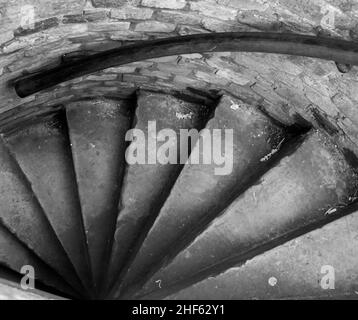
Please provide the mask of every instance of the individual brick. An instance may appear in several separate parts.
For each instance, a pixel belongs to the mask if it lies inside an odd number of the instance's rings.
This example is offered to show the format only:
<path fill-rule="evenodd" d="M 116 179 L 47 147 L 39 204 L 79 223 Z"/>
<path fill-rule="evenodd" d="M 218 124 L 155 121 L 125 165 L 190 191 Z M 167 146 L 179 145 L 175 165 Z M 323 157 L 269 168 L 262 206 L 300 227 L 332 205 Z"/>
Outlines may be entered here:
<path fill-rule="evenodd" d="M 182 9 L 184 8 L 186 4 L 186 0 L 142 0 L 142 5 L 144 6 L 160 8 L 177 9 Z"/>
<path fill-rule="evenodd" d="M 165 32 L 165 33 L 169 32 L 173 32 L 175 30 L 175 26 L 176 25 L 167 23 L 155 21 L 144 21 L 146 22 L 141 22 L 136 25 L 134 30 L 136 31 L 147 32 Z"/>
<path fill-rule="evenodd" d="M 190 5 L 191 10 L 198 11 L 202 14 L 206 16 L 217 18 L 223 20 L 235 20 L 235 19 L 237 15 L 237 9 L 217 5 L 216 3 L 213 3 L 205 1 L 199 1 L 197 2 L 191 2 Z"/>
<path fill-rule="evenodd" d="M 145 20 L 150 19 L 153 13 L 153 10 L 148 8 L 139 8 L 131 6 L 127 6 L 120 9 L 112 9 L 110 12 L 110 17 L 116 19 L 124 19 L 122 20 L 128 19 L 141 20 Z"/>

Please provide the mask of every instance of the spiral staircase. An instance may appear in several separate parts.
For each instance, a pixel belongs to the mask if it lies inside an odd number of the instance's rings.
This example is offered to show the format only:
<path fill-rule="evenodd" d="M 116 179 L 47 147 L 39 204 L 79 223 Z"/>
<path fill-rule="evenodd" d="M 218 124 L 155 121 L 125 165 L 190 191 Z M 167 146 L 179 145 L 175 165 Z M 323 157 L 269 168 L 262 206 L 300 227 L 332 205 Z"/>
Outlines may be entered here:
<path fill-rule="evenodd" d="M 60 297 L 75 299 L 264 299 L 358 297 L 358 228 L 358 161 L 353 152 L 337 141 L 328 127 L 315 125 L 299 119 L 291 126 L 284 125 L 265 111 L 225 92 L 212 99 L 200 98 L 179 92 L 165 93 L 159 89 L 154 91 L 140 89 L 126 98 L 100 97 L 76 99 L 51 110 L 22 118 L 13 111 L 14 120 L 0 126 L 0 278 L 19 283 L 23 277 L 22 266 L 33 266 L 37 288 Z M 228 50 L 269 52 L 310 56 L 356 65 L 358 46 L 344 41 L 287 34 L 229 34 L 201 35 L 160 40 L 118 48 L 75 59 L 63 65 L 28 76 L 15 82 L 14 87 L 20 97 L 25 97 L 65 81 L 112 66 L 168 55 L 194 52 Z M 143 163 L 129 163 L 127 156 L 133 146 L 128 133 L 134 128 L 143 133 L 144 141 L 134 141 L 148 156 L 168 142 L 159 139 L 150 145 L 150 123 L 155 123 L 157 132 L 166 128 L 179 137 L 183 129 L 200 131 L 200 137 L 190 139 L 189 146 L 176 141 L 177 164 L 148 160 Z M 217 174 L 218 164 L 202 161 L 197 164 L 192 159 L 205 159 L 204 134 L 218 129 L 232 130 L 232 167 L 229 174 Z M 336 269 L 337 290 L 325 290 L 321 282 L 326 266 Z M 225 135 L 219 135 L 216 145 L 225 146 Z"/>
<path fill-rule="evenodd" d="M 323 247 L 324 253 L 331 254 L 347 235 L 342 223 L 343 216 L 354 211 L 357 188 L 356 164 L 345 150 L 336 145 L 326 132 L 300 126 L 285 127 L 256 108 L 228 95 L 223 95 L 215 105 L 207 105 L 162 93 L 140 90 L 133 99 L 121 100 L 98 98 L 72 102 L 57 111 L 3 130 L 0 148 L 0 210 L 1 214 L 0 237 L 1 274 L 18 276 L 23 265 L 32 265 L 40 288 L 64 297 L 86 299 L 191 299 L 212 298 L 239 299 L 249 297 L 279 298 L 290 294 L 266 291 L 267 281 L 254 276 L 255 270 L 264 270 L 268 276 L 277 273 L 275 259 L 289 263 L 284 272 L 294 272 L 294 256 L 290 257 L 292 246 L 285 246 L 290 239 L 298 239 L 297 251 L 308 247 L 303 235 L 309 233 L 311 243 L 330 237 Z M 215 175 L 215 164 L 127 164 L 125 154 L 130 143 L 126 137 L 127 130 L 134 128 L 147 132 L 149 121 L 156 121 L 157 130 L 168 128 L 177 133 L 182 129 L 233 129 L 233 168 L 229 175 Z M 178 143 L 179 152 L 198 152 L 203 156 L 199 138 L 186 150 Z M 356 250 L 353 243 L 339 248 L 347 261 Z M 318 289 L 302 284 L 308 295 Z M 357 215 L 351 214 L 351 226 L 358 223 Z"/>

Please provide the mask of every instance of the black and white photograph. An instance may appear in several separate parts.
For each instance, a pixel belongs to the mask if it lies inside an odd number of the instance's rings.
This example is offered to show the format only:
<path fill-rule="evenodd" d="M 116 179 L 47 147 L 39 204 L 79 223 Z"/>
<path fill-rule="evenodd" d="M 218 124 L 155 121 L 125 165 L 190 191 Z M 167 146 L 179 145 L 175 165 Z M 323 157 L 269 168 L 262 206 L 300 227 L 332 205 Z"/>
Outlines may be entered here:
<path fill-rule="evenodd" d="M 109 300 L 118 304 L 127 319 L 162 319 L 227 318 L 232 300 L 358 300 L 358 0 L 0 0 L 0 300 Z"/>

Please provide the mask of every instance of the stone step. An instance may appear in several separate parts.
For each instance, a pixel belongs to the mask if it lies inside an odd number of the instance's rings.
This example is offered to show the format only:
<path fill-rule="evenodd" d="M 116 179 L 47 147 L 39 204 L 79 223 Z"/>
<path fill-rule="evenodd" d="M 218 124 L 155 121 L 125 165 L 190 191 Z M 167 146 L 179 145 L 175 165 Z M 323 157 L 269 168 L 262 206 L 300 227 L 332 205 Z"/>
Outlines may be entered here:
<path fill-rule="evenodd" d="M 179 133 L 181 129 L 203 128 L 211 112 L 210 108 L 175 98 L 169 95 L 142 91 L 138 94 L 135 129 L 139 136 L 141 133 L 146 140 L 138 138 L 135 145 L 132 141 L 131 147 L 137 146 L 137 156 L 141 157 L 141 150 L 145 150 L 145 155 L 150 154 L 145 159 L 145 164 L 132 163 L 128 165 L 124 178 L 118 218 L 116 228 L 110 265 L 108 283 L 116 283 L 120 275 L 130 262 L 132 254 L 136 252 L 168 195 L 184 164 L 165 163 L 163 157 L 155 158 L 160 147 L 164 147 L 173 142 L 172 146 L 177 147 L 178 153 L 172 157 L 176 161 L 184 150 L 189 153 L 188 146 L 180 146 Z M 176 135 L 177 141 L 165 142 L 158 141 L 152 145 L 155 131 L 158 132 L 163 129 L 170 129 L 172 134 Z M 132 154 L 133 150 L 129 149 L 127 154 Z M 155 121 L 156 130 L 154 129 L 153 122 L 149 121 Z"/>
<path fill-rule="evenodd" d="M 222 150 L 228 147 L 227 152 L 228 160 L 232 158 L 232 167 L 227 166 L 227 171 L 218 172 L 218 168 L 223 167 L 214 163 L 200 164 L 189 163 L 183 169 L 160 213 L 138 253 L 127 274 L 123 287 L 138 283 L 139 286 L 164 263 L 168 261 L 193 240 L 197 234 L 255 180 L 269 168 L 279 149 L 290 137 L 284 130 L 273 123 L 270 119 L 255 108 L 246 104 L 242 101 L 229 96 L 223 96 L 215 111 L 215 117 L 208 122 L 206 128 L 212 136 L 215 129 L 233 130 L 233 140 L 225 142 L 225 133 L 221 133 L 219 141 Z M 198 141 L 193 149 L 189 162 L 198 151 L 202 160 L 203 154 L 202 142 Z M 203 131 L 201 136 L 206 139 Z"/>
<path fill-rule="evenodd" d="M 337 146 L 323 133 L 312 131 L 306 136 L 304 141 L 282 158 L 278 164 L 261 178 L 259 182 L 239 197 L 201 234 L 166 267 L 156 273 L 139 294 L 156 291 L 159 296 L 169 294 L 208 277 L 217 275 L 238 263 L 246 260 L 250 254 L 258 254 L 267 250 L 271 243 L 283 243 L 289 234 L 301 229 L 304 234 L 304 229 L 312 223 L 323 222 L 327 219 L 327 215 L 340 207 L 350 203 L 357 186 L 357 175 Z"/>
<path fill-rule="evenodd" d="M 25 266 L 32 266 L 34 269 L 34 275 L 36 280 L 35 285 L 36 286 L 37 279 L 46 285 L 71 296 L 78 296 L 78 294 L 56 273 L 52 270 L 32 252 L 4 227 L 0 223 L 0 266 L 6 267 L 20 274 L 22 269 Z M 4 274 L 1 272 L 1 278 L 4 278 Z M 25 276 L 21 273 L 21 277 Z"/>
<path fill-rule="evenodd" d="M 33 190 L 60 242 L 65 250 L 82 282 L 87 288 L 91 288 L 91 277 L 87 250 L 75 175 L 65 117 L 62 113 L 48 120 L 31 124 L 7 136 L 6 140 L 9 148 L 32 186 Z"/>
<path fill-rule="evenodd" d="M 238 265 L 215 277 L 207 279 L 168 297 L 168 299 L 188 299 L 192 300 L 201 299 L 322 299 L 358 299 L 358 211 L 328 224 L 321 228 L 317 229 L 266 252 L 248 261 L 243 265 Z"/>
<path fill-rule="evenodd" d="M 125 165 L 125 151 L 126 147 L 125 134 L 130 128 L 132 121 L 130 114 L 131 102 L 125 100 L 119 101 L 103 99 L 85 100 L 71 103 L 66 107 L 66 111 L 73 156 L 82 211 L 84 225 L 95 285 L 97 292 L 102 278 L 105 274 L 106 266 L 110 252 L 110 247 L 114 232 L 115 225 L 118 213 L 118 202 L 122 177 Z"/>
<path fill-rule="evenodd" d="M 2 140 L 0 140 L 0 218 L 3 225 L 22 242 L 62 276 L 71 284 L 80 290 L 83 290 L 75 271 L 49 223 L 36 197 L 32 191 L 31 186 L 15 160 L 11 155 Z"/>
<path fill-rule="evenodd" d="M 18 283 L 9 281 L 8 280 L 0 279 L 0 300 L 65 300 L 63 297 L 51 294 L 45 291 L 34 289 L 22 289 Z"/>

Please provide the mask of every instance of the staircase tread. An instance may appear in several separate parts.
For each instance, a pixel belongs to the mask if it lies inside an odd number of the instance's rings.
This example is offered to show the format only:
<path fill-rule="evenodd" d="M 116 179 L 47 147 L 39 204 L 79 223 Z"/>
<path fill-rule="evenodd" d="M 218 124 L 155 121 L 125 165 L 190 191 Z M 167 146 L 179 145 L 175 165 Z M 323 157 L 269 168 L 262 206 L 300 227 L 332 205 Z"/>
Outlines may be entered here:
<path fill-rule="evenodd" d="M 70 146 L 65 120 L 62 112 L 51 119 L 43 122 L 33 123 L 7 136 L 6 139 L 7 144 L 21 168 L 30 182 L 35 195 L 42 207 L 58 239 L 65 250 L 84 286 L 91 288 L 91 282 L 88 264 L 87 251 L 82 221 L 80 204 L 79 202 Z"/>
<path fill-rule="evenodd" d="M 118 217 L 115 233 L 110 266 L 108 283 L 116 282 L 119 274 L 129 261 L 129 256 L 133 254 L 149 227 L 153 222 L 182 168 L 183 164 L 161 164 L 154 159 L 154 164 L 131 164 L 127 166 L 124 178 Z M 176 134 L 181 129 L 202 128 L 207 120 L 209 113 L 207 107 L 188 102 L 164 94 L 140 91 L 137 100 L 136 119 L 135 130 L 141 130 L 147 138 L 149 121 L 155 121 L 157 132 L 163 129 L 172 129 Z M 145 147 L 146 153 L 149 147 L 146 143 Z M 158 142 L 158 148 L 164 143 Z M 142 142 L 138 140 L 137 147 Z M 180 150 L 179 140 L 177 146 Z"/>
<path fill-rule="evenodd" d="M 183 290 L 167 297 L 167 299 L 188 299 L 193 300 L 202 299 L 305 299 L 355 297 L 357 300 L 358 285 L 357 276 L 358 264 L 358 211 L 330 223 L 264 253 L 248 261 L 243 265 L 238 265 L 215 277 L 206 279 Z M 334 290 L 323 286 L 330 284 L 325 281 L 328 274 L 334 277 Z M 271 281 L 269 285 L 269 279 L 276 279 L 276 283 Z"/>
<path fill-rule="evenodd" d="M 63 279 L 41 260 L 2 225 L 0 223 L 0 265 L 5 266 L 14 271 L 20 273 L 23 266 L 33 266 L 35 273 L 35 278 L 44 284 L 70 295 L 76 295 L 73 289 Z"/>
<path fill-rule="evenodd" d="M 272 123 L 270 119 L 255 108 L 238 99 L 224 95 L 215 111 L 215 116 L 207 123 L 206 128 L 211 134 L 216 129 L 220 128 L 233 131 L 233 151 L 232 156 L 233 160 L 232 171 L 221 175 L 217 174 L 216 170 L 219 166 L 212 162 L 208 164 L 193 164 L 189 163 L 185 165 L 164 205 L 130 268 L 125 280 L 128 285 L 136 281 L 143 281 L 161 265 L 178 253 L 183 246 L 188 245 L 198 232 L 222 211 L 226 207 L 258 177 L 269 168 L 272 159 L 267 156 L 277 151 L 282 144 L 289 139 L 288 134 L 281 128 Z M 202 143 L 197 142 L 192 152 L 191 157 L 199 152 L 201 160 L 203 153 Z M 226 144 L 224 133 L 221 134 L 221 149 L 223 150 Z"/>
<path fill-rule="evenodd" d="M 154 275 L 144 288 L 143 292 L 156 290 L 158 285 L 155 280 L 160 279 L 162 288 L 166 287 L 170 291 L 193 283 L 222 272 L 243 259 L 247 259 L 247 253 L 258 247 L 266 250 L 267 244 L 282 238 L 283 242 L 286 235 L 296 230 L 304 228 L 314 222 L 325 220 L 330 209 L 348 204 L 357 184 L 357 174 L 348 164 L 343 155 L 325 134 L 314 131 L 309 133 L 303 142 L 293 153 L 282 158 L 278 164 L 264 175 L 257 184 L 253 186 L 237 199 L 201 234 L 186 248 L 176 256 L 172 262 Z"/>
<path fill-rule="evenodd" d="M 66 106 L 66 111 L 72 150 L 85 230 L 92 269 L 96 290 L 99 290 L 100 282 L 105 274 L 106 264 L 110 251 L 110 247 L 113 236 L 118 210 L 119 193 L 125 164 L 125 150 L 126 146 L 125 135 L 131 124 L 130 108 L 132 103 L 124 100 L 120 101 L 104 99 L 93 99 L 74 102 Z"/>
<path fill-rule="evenodd" d="M 4 143 L 0 140 L 0 213 L 1 223 L 22 242 L 29 248 L 73 285 L 80 289 L 82 288 L 66 255 L 42 209 L 31 189 L 31 186 L 15 160 L 10 154 Z"/>

